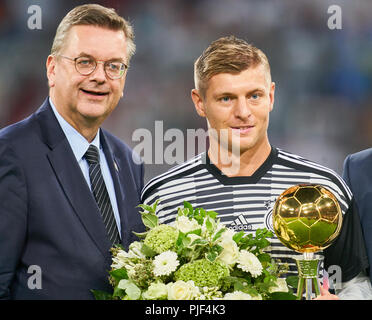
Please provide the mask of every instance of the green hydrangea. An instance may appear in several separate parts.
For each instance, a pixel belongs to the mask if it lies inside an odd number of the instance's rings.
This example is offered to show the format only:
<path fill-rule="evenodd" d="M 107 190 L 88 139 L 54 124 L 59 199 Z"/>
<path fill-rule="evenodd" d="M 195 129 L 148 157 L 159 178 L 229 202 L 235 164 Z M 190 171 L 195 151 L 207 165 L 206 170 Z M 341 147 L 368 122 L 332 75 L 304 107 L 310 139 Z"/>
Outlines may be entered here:
<path fill-rule="evenodd" d="M 175 275 L 175 279 L 184 281 L 193 280 L 196 286 L 201 287 L 214 287 L 219 288 L 221 284 L 221 280 L 225 277 L 229 276 L 229 271 L 227 267 L 219 262 L 218 261 L 212 262 L 206 259 L 200 259 L 183 265 L 176 271 Z"/>
<path fill-rule="evenodd" d="M 158 226 L 150 230 L 145 239 L 144 244 L 149 247 L 158 254 L 159 254 L 168 250 L 171 250 L 175 248 L 176 241 L 178 237 L 178 231 L 174 228 L 168 225 L 158 225 Z"/>

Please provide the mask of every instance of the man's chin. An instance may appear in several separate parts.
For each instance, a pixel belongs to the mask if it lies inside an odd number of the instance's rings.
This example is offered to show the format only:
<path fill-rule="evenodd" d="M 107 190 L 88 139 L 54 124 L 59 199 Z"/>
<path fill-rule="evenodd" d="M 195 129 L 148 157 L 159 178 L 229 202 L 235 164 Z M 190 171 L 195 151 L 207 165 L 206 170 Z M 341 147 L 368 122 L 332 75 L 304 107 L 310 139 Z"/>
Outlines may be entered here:
<path fill-rule="evenodd" d="M 242 154 L 247 151 L 253 148 L 254 146 L 254 144 L 252 140 L 251 139 L 243 138 L 238 138 L 234 139 L 234 137 L 230 143 L 229 149 L 230 151 L 231 152 L 235 154 Z"/>
<path fill-rule="evenodd" d="M 80 104 L 78 107 L 78 111 L 84 118 L 93 120 L 96 119 L 104 117 L 104 118 L 109 114 L 107 106 L 101 103 L 83 103 L 85 104 Z"/>

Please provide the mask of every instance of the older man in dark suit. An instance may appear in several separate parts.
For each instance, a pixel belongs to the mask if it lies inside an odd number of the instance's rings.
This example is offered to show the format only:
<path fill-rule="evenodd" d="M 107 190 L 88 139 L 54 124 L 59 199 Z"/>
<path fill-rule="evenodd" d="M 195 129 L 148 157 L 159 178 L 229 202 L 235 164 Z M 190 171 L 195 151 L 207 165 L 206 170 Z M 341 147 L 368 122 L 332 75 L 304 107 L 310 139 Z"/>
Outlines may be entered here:
<path fill-rule="evenodd" d="M 67 14 L 58 27 L 51 52 L 46 63 L 50 95 L 36 112 L 26 119 L 0 131 L 0 299 L 93 299 L 90 289 L 111 290 L 106 275 L 111 263 L 110 248 L 117 243 L 127 247 L 134 239 L 132 231 L 142 232 L 144 228 L 136 208 L 143 185 L 143 165 L 127 146 L 100 126 L 109 114 L 114 110 L 123 94 L 126 75 L 129 61 L 135 50 L 132 27 L 113 10 L 97 5 L 84 5 L 75 8 Z M 38 286 L 32 285 L 30 270 L 40 272 Z"/>
<path fill-rule="evenodd" d="M 343 177 L 349 186 L 354 195 L 356 204 L 357 204 L 364 237 L 370 266 L 372 262 L 372 148 L 370 148 L 347 156 L 344 163 Z M 372 283 L 372 275 L 369 271 L 369 275 Z"/>

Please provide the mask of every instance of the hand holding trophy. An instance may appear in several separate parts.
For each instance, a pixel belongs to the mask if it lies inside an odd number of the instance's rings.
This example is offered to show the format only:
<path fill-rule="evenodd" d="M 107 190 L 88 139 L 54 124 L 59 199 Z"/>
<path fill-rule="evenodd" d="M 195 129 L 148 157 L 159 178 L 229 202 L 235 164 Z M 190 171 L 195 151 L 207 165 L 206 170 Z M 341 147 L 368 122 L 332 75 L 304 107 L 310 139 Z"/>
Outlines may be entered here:
<path fill-rule="evenodd" d="M 301 300 L 305 287 L 305 299 L 310 301 L 313 297 L 313 286 L 315 291 L 315 296 L 321 295 L 317 278 L 319 265 L 323 257 L 313 254 L 328 247 L 336 238 L 340 231 L 342 223 L 342 212 L 337 199 L 334 195 L 323 186 L 312 184 L 304 184 L 290 187 L 279 196 L 274 206 L 273 213 L 273 225 L 275 233 L 281 242 L 287 247 L 304 254 L 296 259 L 296 263 L 298 268 L 299 280 L 297 291 L 297 299 Z"/>

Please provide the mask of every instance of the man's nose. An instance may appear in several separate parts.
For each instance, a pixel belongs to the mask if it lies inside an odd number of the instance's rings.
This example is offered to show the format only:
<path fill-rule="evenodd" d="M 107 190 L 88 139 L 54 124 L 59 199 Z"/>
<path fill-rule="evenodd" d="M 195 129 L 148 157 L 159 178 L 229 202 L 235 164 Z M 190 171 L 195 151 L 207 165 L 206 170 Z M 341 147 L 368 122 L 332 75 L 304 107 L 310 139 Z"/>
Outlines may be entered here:
<path fill-rule="evenodd" d="M 251 114 L 251 109 L 249 103 L 246 98 L 247 97 L 241 97 L 236 100 L 236 103 L 234 107 L 234 113 L 235 117 L 242 119 L 244 119 L 248 118 Z"/>
<path fill-rule="evenodd" d="M 91 73 L 90 78 L 92 80 L 94 80 L 98 82 L 104 82 L 108 79 L 106 78 L 107 76 L 105 70 L 105 66 L 103 61 L 98 61 L 96 62 L 97 64 L 95 70 Z"/>

